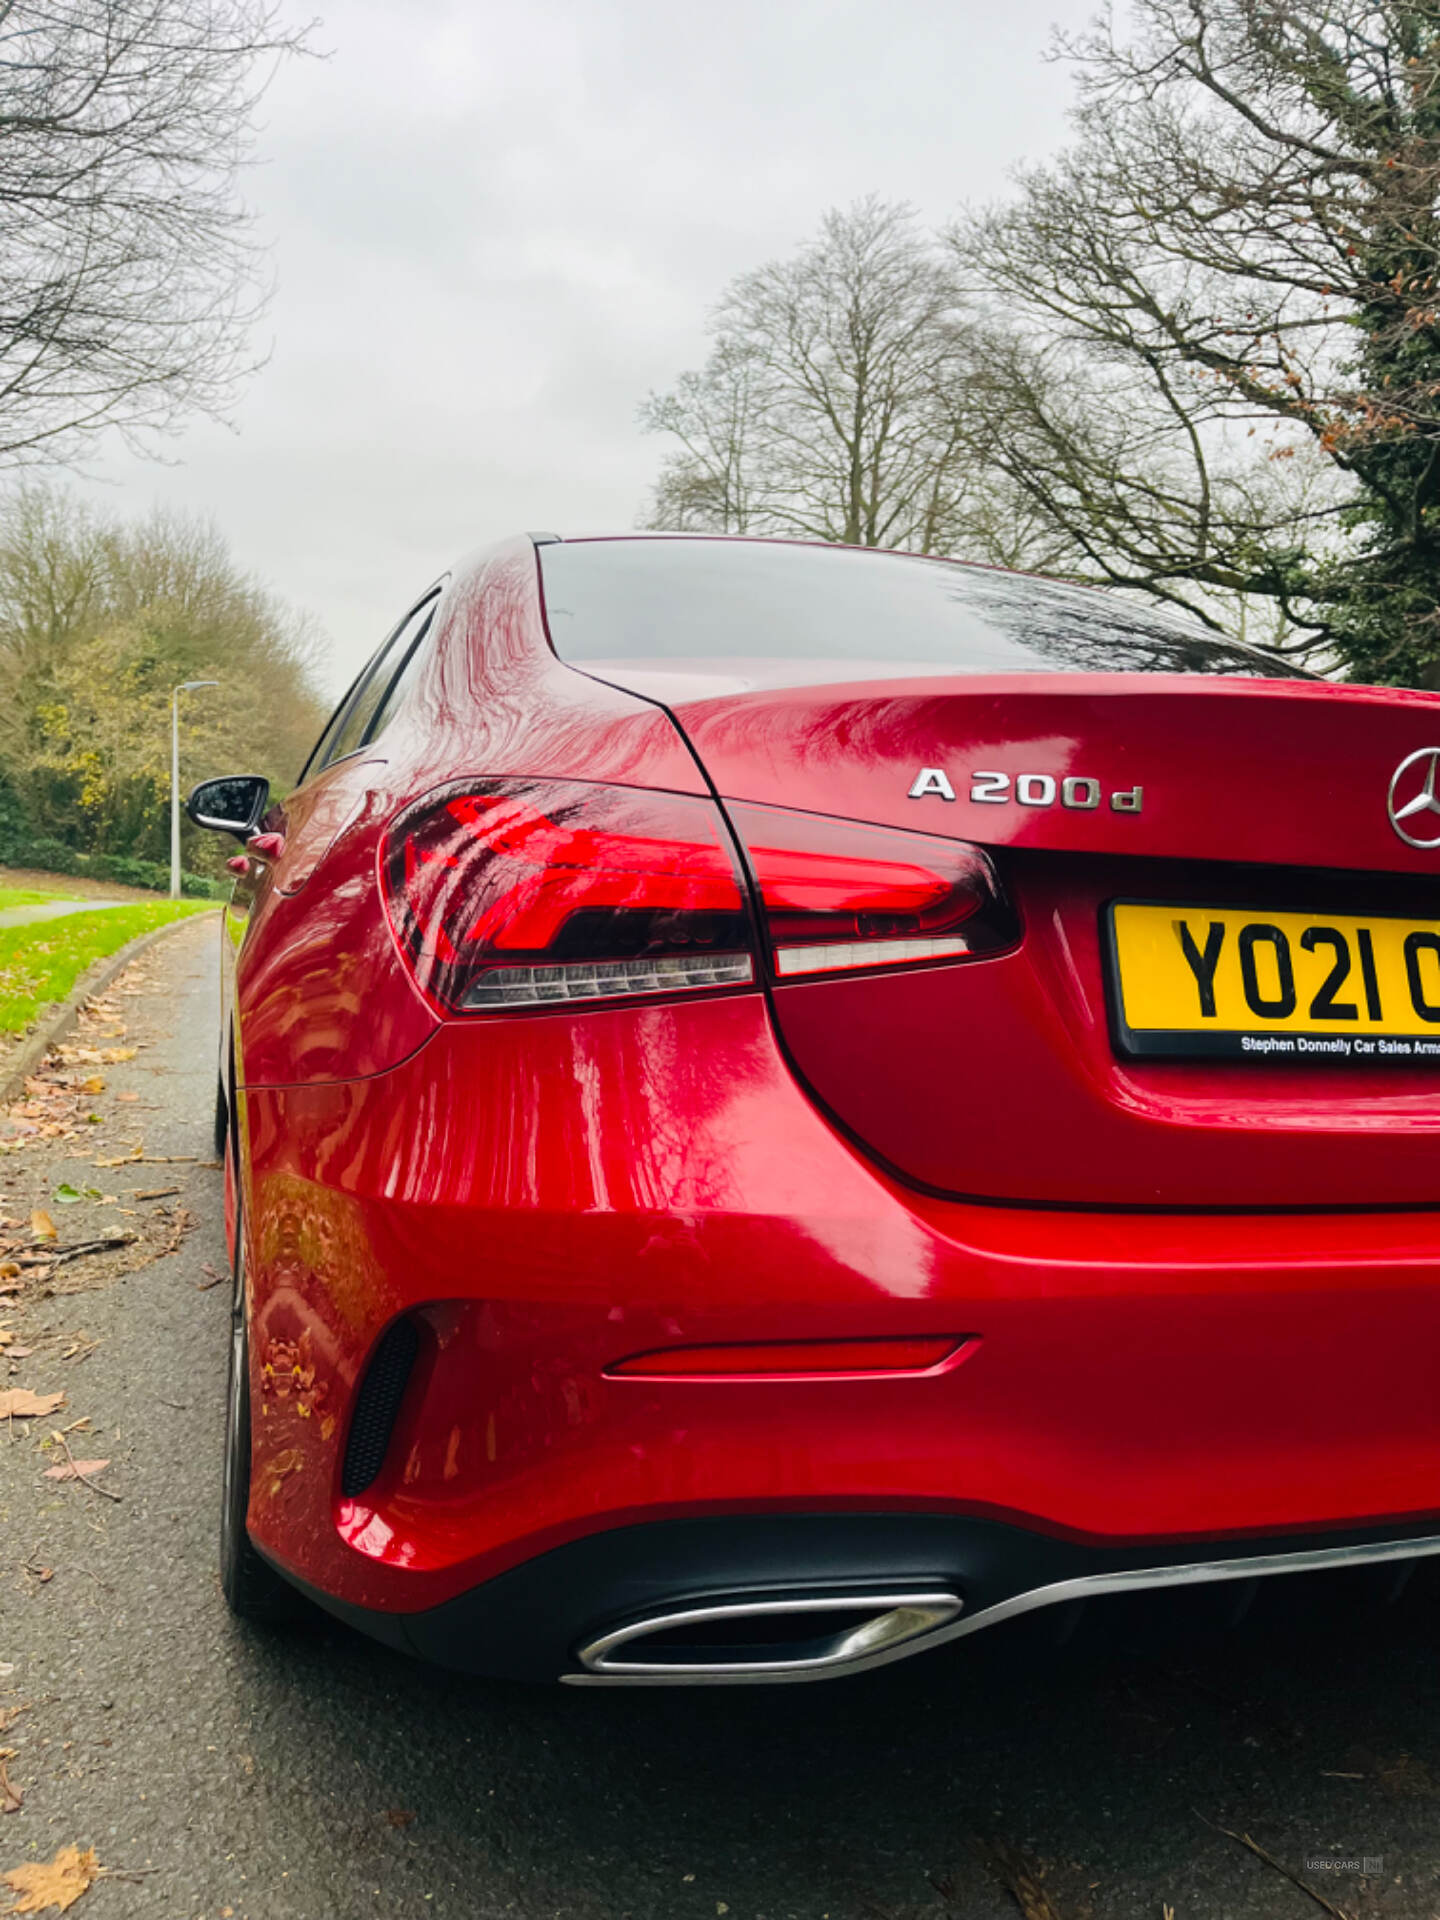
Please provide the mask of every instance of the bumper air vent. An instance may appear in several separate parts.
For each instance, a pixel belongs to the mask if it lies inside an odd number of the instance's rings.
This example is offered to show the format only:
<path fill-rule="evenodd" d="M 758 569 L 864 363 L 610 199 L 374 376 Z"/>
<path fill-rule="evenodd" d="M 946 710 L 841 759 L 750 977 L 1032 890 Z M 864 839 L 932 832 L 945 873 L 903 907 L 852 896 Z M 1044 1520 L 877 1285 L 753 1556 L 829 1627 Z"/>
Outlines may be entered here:
<path fill-rule="evenodd" d="M 346 1498 L 356 1497 L 372 1484 L 384 1464 L 398 1412 L 418 1351 L 418 1333 L 411 1319 L 401 1319 L 392 1324 L 379 1340 L 357 1393 L 343 1464 L 341 1491 Z"/>

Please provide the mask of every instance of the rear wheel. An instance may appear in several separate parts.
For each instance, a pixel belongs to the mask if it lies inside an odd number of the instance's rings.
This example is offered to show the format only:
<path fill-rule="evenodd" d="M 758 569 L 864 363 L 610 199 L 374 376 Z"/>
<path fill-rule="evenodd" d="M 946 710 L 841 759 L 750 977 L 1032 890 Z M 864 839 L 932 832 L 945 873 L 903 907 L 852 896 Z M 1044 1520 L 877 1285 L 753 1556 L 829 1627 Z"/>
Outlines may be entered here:
<path fill-rule="evenodd" d="M 229 1136 L 229 1106 L 224 1077 L 222 1073 L 217 1076 L 213 1132 L 213 1144 L 216 1157 L 223 1160 Z"/>
<path fill-rule="evenodd" d="M 247 1321 L 245 1305 L 244 1240 L 237 1219 L 234 1292 L 232 1296 L 221 1521 L 220 1568 L 222 1591 L 231 1611 L 243 1619 L 274 1624 L 294 1618 L 301 1609 L 299 1597 L 279 1578 L 253 1547 L 246 1524 L 251 1474 L 251 1435 Z"/>

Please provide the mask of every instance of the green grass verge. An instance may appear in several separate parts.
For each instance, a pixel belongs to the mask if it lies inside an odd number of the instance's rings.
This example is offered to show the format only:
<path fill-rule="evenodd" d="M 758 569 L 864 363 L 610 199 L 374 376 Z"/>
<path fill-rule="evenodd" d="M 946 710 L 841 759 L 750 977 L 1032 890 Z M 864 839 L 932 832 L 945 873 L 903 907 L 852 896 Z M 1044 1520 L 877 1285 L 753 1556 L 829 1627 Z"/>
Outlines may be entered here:
<path fill-rule="evenodd" d="M 47 903 L 58 900 L 68 901 L 81 897 L 74 894 L 30 889 L 0 887 L 0 912 L 12 908 Z"/>
<path fill-rule="evenodd" d="M 208 903 L 158 901 L 91 913 L 82 913 L 17 927 L 0 928 L 0 1034 L 23 1031 L 47 1004 L 64 1000 L 81 974 L 96 960 L 109 955 L 142 933 L 197 912 L 215 911 Z"/>

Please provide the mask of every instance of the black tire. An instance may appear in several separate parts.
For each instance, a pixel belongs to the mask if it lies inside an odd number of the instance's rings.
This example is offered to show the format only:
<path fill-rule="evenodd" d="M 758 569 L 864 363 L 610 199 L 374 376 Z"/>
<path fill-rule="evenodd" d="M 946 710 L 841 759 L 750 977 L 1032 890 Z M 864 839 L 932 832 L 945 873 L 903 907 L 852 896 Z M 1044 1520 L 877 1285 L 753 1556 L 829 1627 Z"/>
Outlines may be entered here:
<path fill-rule="evenodd" d="M 215 1157 L 223 1162 L 229 1137 L 229 1107 L 223 1075 L 217 1075 L 216 1094 L 213 1128 L 213 1142 Z"/>
<path fill-rule="evenodd" d="M 293 1620 L 304 1609 L 302 1600 L 262 1559 L 249 1538 L 246 1522 L 251 1474 L 251 1437 L 247 1321 L 244 1279 L 244 1241 L 237 1222 L 234 1294 L 232 1298 L 220 1541 L 220 1579 L 225 1600 L 236 1617 L 272 1626 Z"/>

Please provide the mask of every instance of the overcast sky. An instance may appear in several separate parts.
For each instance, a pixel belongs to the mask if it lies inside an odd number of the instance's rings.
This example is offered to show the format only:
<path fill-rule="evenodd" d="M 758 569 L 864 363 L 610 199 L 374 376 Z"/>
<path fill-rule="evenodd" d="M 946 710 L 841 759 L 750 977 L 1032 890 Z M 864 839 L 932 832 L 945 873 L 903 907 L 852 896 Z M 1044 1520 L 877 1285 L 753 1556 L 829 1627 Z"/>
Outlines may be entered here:
<path fill-rule="evenodd" d="M 332 0 L 317 40 L 330 57 L 288 65 L 267 97 L 259 160 L 246 189 L 273 252 L 277 291 L 263 330 L 271 358 L 245 393 L 231 429 L 202 423 L 166 448 L 163 468 L 115 450 L 96 463 L 101 501 L 130 513 L 164 500 L 213 517 L 245 565 L 319 619 L 334 645 L 329 679 L 338 691 L 407 601 L 459 554 L 491 537 L 533 527 L 569 531 L 633 526 L 662 449 L 635 427 L 637 402 L 704 357 L 706 311 L 730 277 L 806 239 L 825 210 L 869 193 L 910 201 L 937 224 L 963 201 L 997 195 L 1015 161 L 1043 156 L 1064 138 L 1069 79 L 1042 58 L 1052 23 L 1076 26 L 1094 10 L 1092 0 L 678 0 Z"/>

